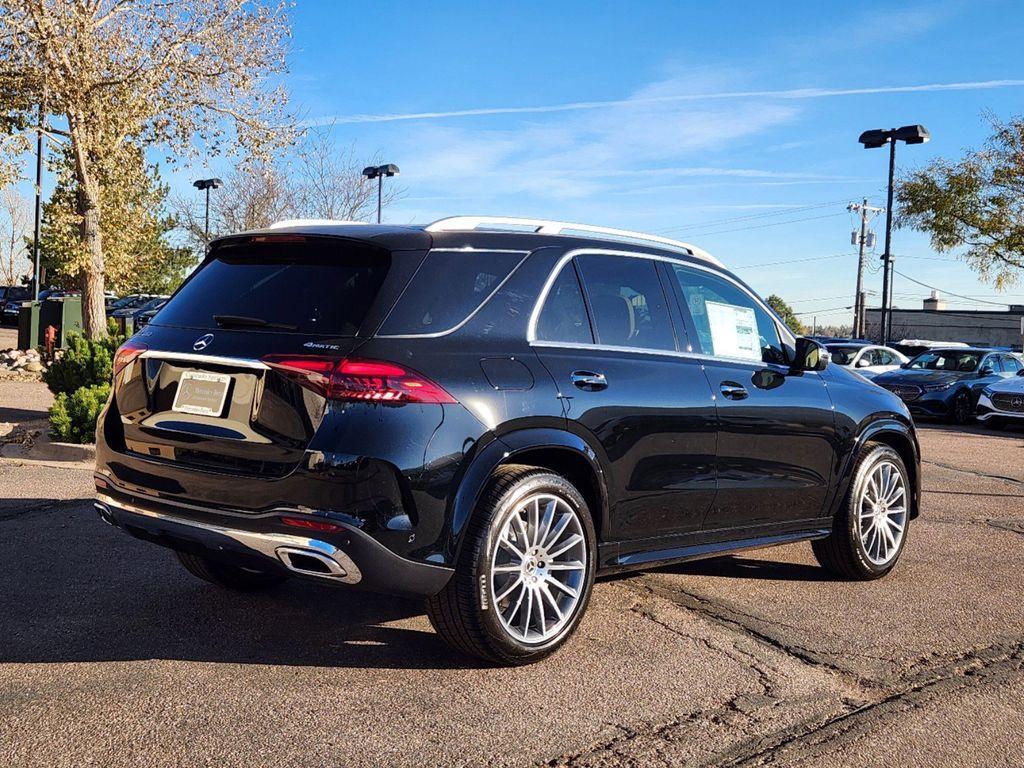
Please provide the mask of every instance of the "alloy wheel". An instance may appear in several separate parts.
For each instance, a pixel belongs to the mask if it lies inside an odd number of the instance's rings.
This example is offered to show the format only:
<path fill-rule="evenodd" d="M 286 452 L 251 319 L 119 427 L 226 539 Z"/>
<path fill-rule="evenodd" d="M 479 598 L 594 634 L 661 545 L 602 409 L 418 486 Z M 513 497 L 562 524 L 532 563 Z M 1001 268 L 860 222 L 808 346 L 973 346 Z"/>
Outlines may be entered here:
<path fill-rule="evenodd" d="M 876 566 L 885 566 L 898 554 L 904 535 L 907 518 L 907 495 L 904 477 L 896 465 L 889 461 L 881 461 L 872 468 L 862 487 L 858 508 L 859 514 L 859 533 L 866 557 Z"/>
<path fill-rule="evenodd" d="M 558 635 L 574 616 L 583 593 L 589 556 L 582 523 L 576 511 L 563 499 L 555 495 L 542 493 L 529 496 L 519 503 L 503 524 L 494 547 L 490 565 L 490 594 L 502 627 L 513 639 L 526 644 L 545 643 Z"/>

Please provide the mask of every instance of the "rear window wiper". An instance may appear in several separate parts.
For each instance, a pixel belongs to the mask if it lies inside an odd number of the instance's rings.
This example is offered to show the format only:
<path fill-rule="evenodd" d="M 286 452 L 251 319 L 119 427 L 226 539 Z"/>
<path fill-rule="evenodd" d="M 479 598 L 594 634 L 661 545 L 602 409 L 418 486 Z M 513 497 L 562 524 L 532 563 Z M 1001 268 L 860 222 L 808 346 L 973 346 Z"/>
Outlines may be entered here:
<path fill-rule="evenodd" d="M 247 327 L 281 329 L 294 331 L 299 329 L 297 325 L 277 322 L 272 322 L 261 318 L 237 315 L 223 314 L 216 314 L 212 316 L 214 321 L 219 327 Z"/>

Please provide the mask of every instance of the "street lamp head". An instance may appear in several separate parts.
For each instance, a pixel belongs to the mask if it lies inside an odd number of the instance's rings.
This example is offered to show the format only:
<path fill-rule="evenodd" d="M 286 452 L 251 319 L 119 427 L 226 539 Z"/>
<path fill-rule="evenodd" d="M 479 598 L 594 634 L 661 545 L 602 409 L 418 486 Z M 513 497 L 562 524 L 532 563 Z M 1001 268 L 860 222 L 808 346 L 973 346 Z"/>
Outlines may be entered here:
<path fill-rule="evenodd" d="M 199 190 L 213 189 L 217 189 L 223 186 L 223 182 L 218 178 L 212 178 L 208 179 L 201 179 L 193 182 L 193 186 Z"/>
<path fill-rule="evenodd" d="M 866 149 L 883 147 L 891 140 L 892 132 L 884 129 L 873 129 L 862 132 L 858 140 Z"/>
<path fill-rule="evenodd" d="M 895 139 L 903 141 L 908 144 L 921 144 L 930 140 L 930 134 L 924 126 L 918 124 L 914 125 L 904 126 L 897 129 L 893 132 Z"/>
<path fill-rule="evenodd" d="M 399 175 L 400 171 L 398 166 L 394 164 L 383 164 L 378 166 L 369 166 L 363 169 L 362 175 L 369 179 L 381 177 L 391 177 Z"/>
<path fill-rule="evenodd" d="M 911 125 L 893 129 L 874 129 L 863 132 L 858 139 L 865 149 L 881 147 L 893 141 L 902 141 L 908 144 L 921 144 L 930 140 L 930 135 L 927 129 L 921 125 Z"/>

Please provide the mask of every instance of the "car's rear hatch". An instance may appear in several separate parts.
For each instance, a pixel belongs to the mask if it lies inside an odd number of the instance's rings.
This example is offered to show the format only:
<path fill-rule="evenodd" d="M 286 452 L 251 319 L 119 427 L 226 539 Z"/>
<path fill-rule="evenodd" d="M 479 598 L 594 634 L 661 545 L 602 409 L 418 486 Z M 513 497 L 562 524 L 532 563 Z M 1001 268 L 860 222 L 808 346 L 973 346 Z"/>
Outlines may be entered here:
<path fill-rule="evenodd" d="M 282 477 L 296 468 L 323 418 L 329 401 L 314 388 L 297 383 L 295 372 L 279 365 L 281 359 L 315 361 L 342 358 L 362 343 L 361 329 L 380 314 L 376 298 L 391 302 L 394 288 L 384 288 L 393 261 L 391 252 L 357 241 L 284 235 L 233 240 L 219 246 L 147 326 L 134 337 L 115 367 L 115 405 L 122 436 L 112 447 L 153 461 L 264 478 Z"/>

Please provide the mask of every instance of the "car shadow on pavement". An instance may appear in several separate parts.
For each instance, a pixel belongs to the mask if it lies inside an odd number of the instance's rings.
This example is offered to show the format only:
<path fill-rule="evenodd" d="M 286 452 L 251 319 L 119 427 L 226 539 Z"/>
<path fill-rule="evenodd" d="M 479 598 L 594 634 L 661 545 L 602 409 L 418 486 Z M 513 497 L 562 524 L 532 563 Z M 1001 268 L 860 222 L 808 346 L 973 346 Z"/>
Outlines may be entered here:
<path fill-rule="evenodd" d="M 39 410 L 5 407 L 0 407 L 0 423 L 9 423 L 18 424 L 26 422 L 45 420 L 47 417 L 47 410 Z"/>
<path fill-rule="evenodd" d="M 817 565 L 744 557 L 725 556 L 713 559 L 693 561 L 659 568 L 656 572 L 686 575 L 752 579 L 771 581 L 788 581 L 831 582 L 839 580 L 836 576 Z"/>
<path fill-rule="evenodd" d="M 88 500 L 51 512 L 39 513 L 52 499 L 26 499 L 23 506 L 33 512 L 0 520 L 0 663 L 50 663 L 148 660 L 152 659 L 251 664 L 427 669 L 479 667 L 483 664 L 453 651 L 428 627 L 420 601 L 384 596 L 295 579 L 262 593 L 229 592 L 188 575 L 171 551 L 133 539 L 101 523 Z"/>

